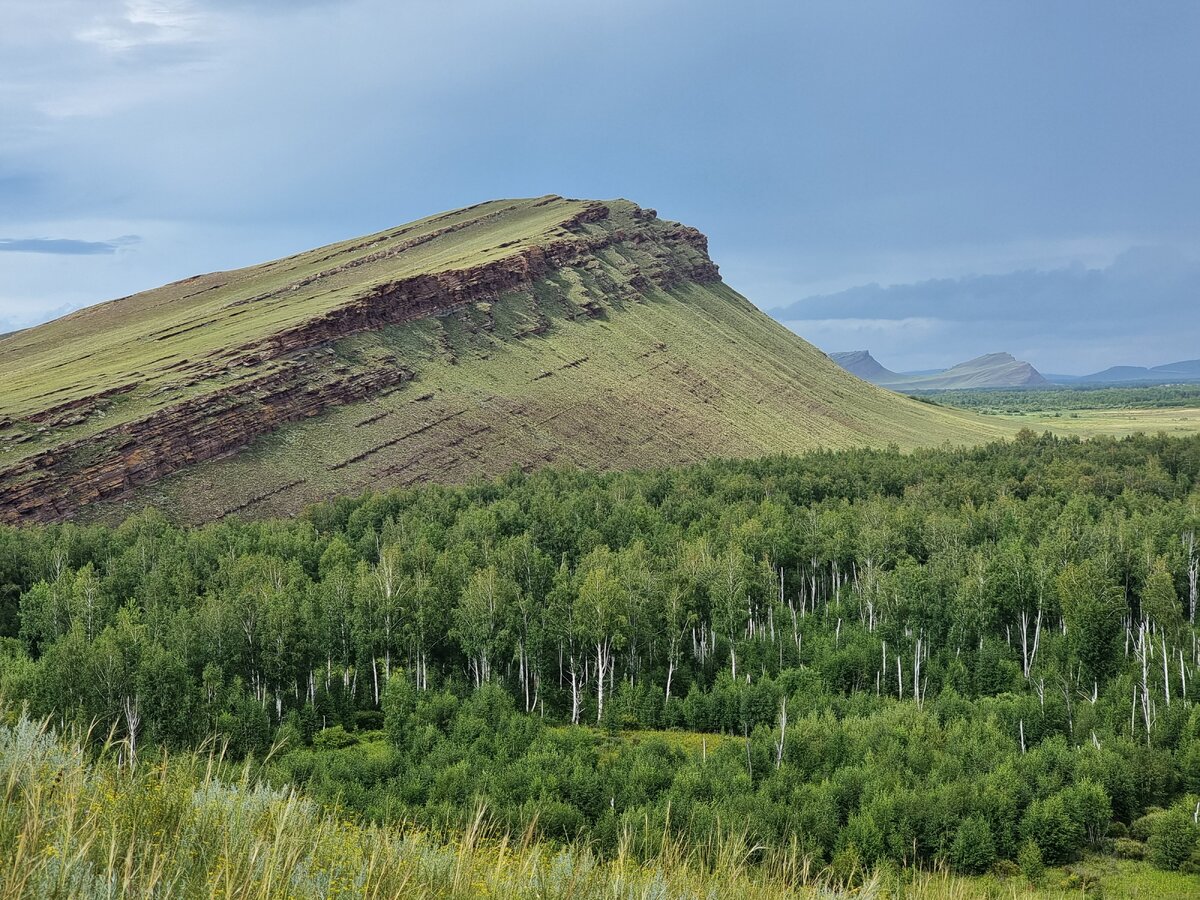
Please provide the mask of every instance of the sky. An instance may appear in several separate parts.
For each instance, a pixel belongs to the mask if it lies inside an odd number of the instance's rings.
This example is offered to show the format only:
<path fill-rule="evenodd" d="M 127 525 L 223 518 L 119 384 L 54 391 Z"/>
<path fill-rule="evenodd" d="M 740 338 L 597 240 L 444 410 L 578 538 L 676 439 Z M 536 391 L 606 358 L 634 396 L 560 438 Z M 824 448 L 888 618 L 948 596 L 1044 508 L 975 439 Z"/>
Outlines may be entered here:
<path fill-rule="evenodd" d="M 46 320 L 71 309 L 202 272 L 247 265 L 499 196 L 627 197 L 703 230 L 727 282 L 826 351 L 869 349 L 892 370 L 933 369 L 985 352 L 1007 350 L 1052 373 L 1085 373 L 1116 364 L 1153 365 L 1200 355 L 1200 5 L 1189 0 L 1144 4 L 1079 0 L 979 3 L 872 0 L 818 2 L 445 0 L 0 0 L 0 332 Z"/>

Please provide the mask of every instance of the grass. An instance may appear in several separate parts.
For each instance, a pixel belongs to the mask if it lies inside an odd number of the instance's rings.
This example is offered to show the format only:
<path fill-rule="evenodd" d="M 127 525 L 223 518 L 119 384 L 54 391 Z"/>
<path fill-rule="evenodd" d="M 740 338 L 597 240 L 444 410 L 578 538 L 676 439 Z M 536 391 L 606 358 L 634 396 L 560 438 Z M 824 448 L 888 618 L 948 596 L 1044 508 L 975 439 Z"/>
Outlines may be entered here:
<path fill-rule="evenodd" d="M 5 392 L 0 401 L 0 413 L 14 418 L 118 384 L 139 383 L 143 410 L 159 405 L 152 392 L 179 383 L 179 364 L 197 362 L 234 347 L 260 340 L 286 327 L 316 317 L 359 296 L 376 285 L 412 275 L 433 273 L 480 264 L 559 235 L 561 222 L 588 204 L 557 197 L 487 203 L 434 216 L 385 232 L 324 247 L 247 269 L 199 276 L 116 301 L 89 307 L 44 325 L 13 334 L 0 341 L 0 357 L 5 373 Z"/>
<path fill-rule="evenodd" d="M 181 510 L 190 521 L 212 520 L 234 509 L 251 516 L 288 514 L 315 500 L 390 484 L 463 481 L 561 460 L 599 470 L 691 463 L 716 456 L 736 457 L 852 446 L 897 444 L 903 448 L 994 439 L 1018 430 L 966 413 L 917 403 L 857 381 L 724 285 L 686 285 L 654 293 L 648 301 L 614 304 L 604 319 L 576 319 L 567 315 L 574 288 L 506 298 L 503 304 L 515 331 L 541 315 L 551 319 L 551 330 L 543 336 L 513 340 L 493 311 L 471 310 L 350 341 L 364 358 L 391 354 L 405 359 L 418 373 L 414 381 L 393 394 L 337 408 L 316 419 L 287 426 L 245 453 L 183 471 L 142 494 L 141 502 Z"/>
<path fill-rule="evenodd" d="M 1050 431 L 1060 435 L 1088 438 L 1103 435 L 1122 437 L 1140 433 L 1163 433 L 1178 436 L 1200 433 L 1200 406 L 1188 408 L 1105 409 L 1079 409 L 1058 413 L 1033 413 L 1021 415 L 997 415 L 988 418 L 1017 427 L 1026 427 L 1038 432 Z"/>
<path fill-rule="evenodd" d="M 963 900 L 1002 898 L 1049 900 L 1082 896 L 1080 875 L 1100 879 L 1107 899 L 1196 897 L 1198 878 L 1154 871 L 1142 863 L 1096 859 L 1049 872 L 1034 886 L 1021 877 L 958 878 L 944 871 L 855 873 L 850 887 L 833 882 L 793 848 L 749 847 L 736 831 L 714 836 L 708 848 L 685 847 L 664 837 L 649 859 L 634 856 L 635 836 L 627 834 L 614 858 L 600 859 L 582 846 L 538 844 L 528 836 L 508 836 L 491 827 L 482 808 L 462 833 L 442 835 L 405 825 L 365 826 L 320 807 L 288 788 L 273 790 L 256 782 L 252 764 L 234 766 L 211 754 L 145 757 L 132 767 L 123 763 L 120 743 L 89 751 L 82 735 L 64 737 L 22 717 L 6 714 L 0 726 L 0 897 L 299 898 L 540 898 L 546 900 L 730 898 L 734 900 L 835 900 L 840 897 Z"/>
<path fill-rule="evenodd" d="M 1028 428 L 1037 432 L 1049 431 L 1060 435 L 1087 438 L 1103 435 L 1121 437 L 1141 433 L 1183 436 L 1200 433 L 1200 384 L 1122 387 L 1084 385 L 1018 389 L 1009 388 L 916 392 L 916 398 L 935 405 L 978 412 L 994 422 L 1013 429 Z"/>

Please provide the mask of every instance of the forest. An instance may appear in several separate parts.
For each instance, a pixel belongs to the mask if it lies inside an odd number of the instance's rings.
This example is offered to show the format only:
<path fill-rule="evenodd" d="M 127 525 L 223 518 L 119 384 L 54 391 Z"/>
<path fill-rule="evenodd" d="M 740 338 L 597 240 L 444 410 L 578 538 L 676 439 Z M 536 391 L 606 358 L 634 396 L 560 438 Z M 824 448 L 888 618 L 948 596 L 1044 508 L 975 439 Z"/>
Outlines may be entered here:
<path fill-rule="evenodd" d="M 788 847 L 837 876 L 886 867 L 947 867 L 958 873 L 1014 872 L 1030 877 L 1091 852 L 1147 861 L 1164 870 L 1200 873 L 1200 643 L 1196 620 L 1200 571 L 1200 438 L 1065 439 L 1023 432 L 1016 441 L 972 449 L 841 451 L 605 475 L 558 468 L 454 487 L 426 486 L 323 503 L 297 519 L 176 527 L 159 513 L 138 513 L 120 524 L 0 528 L 0 697 L 60 730 L 77 726 L 118 748 L 125 765 L 219 741 L 228 759 L 259 759 L 268 782 L 289 784 L 362 823 L 414 822 L 442 831 L 466 828 L 482 802 L 503 828 L 599 853 L 653 856 L 667 834 L 699 846 L 733 833 L 759 849 Z"/>
<path fill-rule="evenodd" d="M 972 410 L 986 414 L 1012 414 L 1110 409 L 1193 408 L 1200 405 L 1200 384 L 1114 386 L 1110 385 L 1068 384 L 1064 385 L 1001 389 L 997 388 L 950 390 L 913 391 L 914 396 L 926 402 Z"/>

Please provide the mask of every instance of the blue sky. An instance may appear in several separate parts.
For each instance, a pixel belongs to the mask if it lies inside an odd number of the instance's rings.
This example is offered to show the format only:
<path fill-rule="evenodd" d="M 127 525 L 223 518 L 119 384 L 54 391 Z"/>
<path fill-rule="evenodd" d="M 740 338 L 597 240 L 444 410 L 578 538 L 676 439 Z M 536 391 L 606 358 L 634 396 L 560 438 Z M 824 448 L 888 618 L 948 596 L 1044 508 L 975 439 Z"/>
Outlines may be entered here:
<path fill-rule="evenodd" d="M 459 0 L 6 0 L 0 46 L 0 330 L 40 321 L 72 308 L 202 272 L 252 263 L 492 197 L 554 194 L 587 197 L 625 196 L 705 230 L 727 282 L 827 350 L 869 348 L 892 369 L 929 368 L 992 350 L 1010 350 L 1048 371 L 1086 372 L 1117 363 L 1152 364 L 1200 356 L 1200 72 L 1200 5 L 1192 2 L 786 2 Z"/>

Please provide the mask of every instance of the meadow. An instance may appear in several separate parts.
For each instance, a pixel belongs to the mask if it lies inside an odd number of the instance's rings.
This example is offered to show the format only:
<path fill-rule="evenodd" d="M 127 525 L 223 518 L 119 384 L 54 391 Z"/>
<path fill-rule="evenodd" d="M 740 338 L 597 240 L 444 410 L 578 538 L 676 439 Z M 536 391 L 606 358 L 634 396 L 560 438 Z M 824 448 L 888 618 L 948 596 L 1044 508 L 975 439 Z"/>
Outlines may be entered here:
<path fill-rule="evenodd" d="M 1047 388 L 989 389 L 920 392 L 912 395 L 928 403 L 976 412 L 1014 429 L 1029 428 L 1037 432 L 1048 431 L 1061 435 L 1087 438 L 1103 435 L 1123 437 L 1139 433 L 1162 433 L 1179 436 L 1200 433 L 1200 384 L 1128 387 L 1064 385 Z"/>

